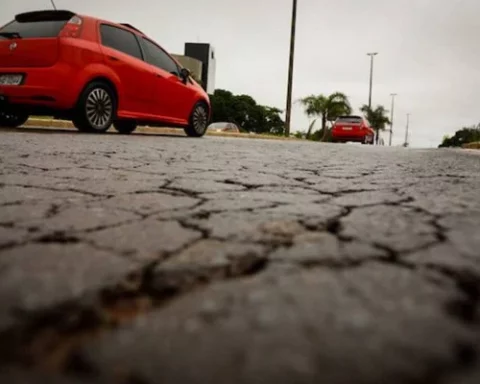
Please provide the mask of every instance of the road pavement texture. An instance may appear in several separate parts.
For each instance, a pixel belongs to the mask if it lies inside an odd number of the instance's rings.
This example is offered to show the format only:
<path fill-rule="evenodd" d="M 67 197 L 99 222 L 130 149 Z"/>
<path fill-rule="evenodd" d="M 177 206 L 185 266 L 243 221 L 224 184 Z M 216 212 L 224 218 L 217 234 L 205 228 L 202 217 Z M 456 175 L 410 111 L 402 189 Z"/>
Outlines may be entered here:
<path fill-rule="evenodd" d="M 98 135 L 24 130 L 1 130 L 0 135 L 0 383 L 165 383 L 300 383 L 480 383 L 480 156 L 474 153 L 448 150 L 426 150 L 281 141 L 214 138 L 193 139 L 155 135 Z"/>

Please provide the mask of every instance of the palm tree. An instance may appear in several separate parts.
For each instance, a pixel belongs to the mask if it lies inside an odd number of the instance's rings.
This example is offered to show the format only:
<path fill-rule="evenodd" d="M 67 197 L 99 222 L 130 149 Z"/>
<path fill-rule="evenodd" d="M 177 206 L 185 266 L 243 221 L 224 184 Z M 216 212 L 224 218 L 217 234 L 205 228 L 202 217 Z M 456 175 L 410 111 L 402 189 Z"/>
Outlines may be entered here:
<path fill-rule="evenodd" d="M 323 136 L 322 141 L 325 141 L 328 132 L 327 129 L 327 122 L 332 122 L 342 115 L 350 115 L 352 110 L 348 98 L 344 93 L 337 92 L 328 96 L 322 95 L 311 95 L 299 100 L 302 105 L 307 116 L 310 118 L 314 117 L 314 119 L 311 123 L 307 132 L 306 138 L 309 139 L 314 125 L 317 120 L 320 116 L 322 123 Z"/>
<path fill-rule="evenodd" d="M 384 106 L 378 105 L 374 110 L 367 105 L 363 105 L 360 110 L 364 115 L 369 122 L 371 126 L 376 132 L 376 143 L 378 146 L 379 136 L 379 132 L 385 130 L 387 125 L 391 124 L 390 120 L 387 115 L 389 110 L 386 110 Z"/>

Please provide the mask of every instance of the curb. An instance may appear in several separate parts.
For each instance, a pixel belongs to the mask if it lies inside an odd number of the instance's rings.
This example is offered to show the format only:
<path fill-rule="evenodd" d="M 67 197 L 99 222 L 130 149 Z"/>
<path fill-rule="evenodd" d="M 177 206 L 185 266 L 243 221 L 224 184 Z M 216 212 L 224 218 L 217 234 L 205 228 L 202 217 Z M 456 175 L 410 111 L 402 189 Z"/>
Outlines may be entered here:
<path fill-rule="evenodd" d="M 480 142 L 474 142 L 476 143 L 472 143 L 464 144 L 462 147 L 466 149 L 480 149 Z"/>
<path fill-rule="evenodd" d="M 22 127 L 33 128 L 56 129 L 60 128 L 77 131 L 76 129 L 70 121 L 50 119 L 38 119 L 34 118 L 28 120 Z M 254 139 L 280 140 L 287 141 L 297 141 L 300 139 L 292 138 L 288 138 L 281 136 L 254 134 L 239 133 L 217 132 L 207 132 L 206 136 L 221 137 L 241 138 Z M 185 136 L 183 129 L 175 128 L 157 128 L 145 126 L 139 126 L 135 132 L 144 133 L 169 134 L 179 136 Z"/>

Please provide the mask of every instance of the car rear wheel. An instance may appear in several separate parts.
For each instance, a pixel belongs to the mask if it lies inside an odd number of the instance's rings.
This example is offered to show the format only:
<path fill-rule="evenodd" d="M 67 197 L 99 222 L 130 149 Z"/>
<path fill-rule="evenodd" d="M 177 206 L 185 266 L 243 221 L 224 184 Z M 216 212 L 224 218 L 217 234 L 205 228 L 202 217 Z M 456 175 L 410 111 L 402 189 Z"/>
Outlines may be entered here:
<path fill-rule="evenodd" d="M 137 125 L 135 121 L 127 120 L 120 120 L 114 122 L 114 127 L 117 131 L 118 132 L 122 134 L 129 134 L 133 132 L 137 127 Z"/>
<path fill-rule="evenodd" d="M 374 138 L 371 136 L 365 136 L 364 140 L 363 140 L 362 144 L 369 145 L 373 145 L 374 141 Z"/>
<path fill-rule="evenodd" d="M 83 132 L 94 132 L 99 133 L 106 132 L 111 126 L 115 117 L 117 101 L 114 92 L 107 83 L 96 81 L 89 84 L 83 91 L 78 101 L 75 115 L 73 119 L 73 123 L 77 129 Z"/>
<path fill-rule="evenodd" d="M 209 114 L 208 107 L 203 103 L 197 103 L 193 109 L 190 118 L 189 125 L 185 129 L 185 133 L 190 137 L 202 137 L 205 133 L 207 129 L 209 121 Z"/>
<path fill-rule="evenodd" d="M 0 126 L 10 128 L 16 128 L 23 125 L 28 119 L 29 115 L 24 113 L 18 112 L 6 112 L 0 111 Z"/>

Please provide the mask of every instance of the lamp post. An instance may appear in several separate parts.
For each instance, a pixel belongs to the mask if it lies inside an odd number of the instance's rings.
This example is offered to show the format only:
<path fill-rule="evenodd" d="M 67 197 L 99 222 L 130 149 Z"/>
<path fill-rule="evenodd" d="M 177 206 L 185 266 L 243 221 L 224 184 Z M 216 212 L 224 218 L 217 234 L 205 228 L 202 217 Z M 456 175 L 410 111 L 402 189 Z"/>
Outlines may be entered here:
<path fill-rule="evenodd" d="M 375 52 L 372 52 L 374 53 L 367 53 L 368 57 L 369 55 L 371 60 L 370 67 L 370 77 L 369 94 L 369 98 L 368 105 L 371 110 L 372 99 L 372 95 L 373 79 L 373 71 L 374 57 L 379 53 Z"/>
<path fill-rule="evenodd" d="M 392 145 L 393 127 L 394 117 L 395 97 L 398 95 L 396 93 L 392 93 L 391 95 L 392 99 L 391 112 L 390 126 L 389 143 L 390 148 Z"/>
<path fill-rule="evenodd" d="M 412 114 L 408 113 L 407 116 L 407 121 L 405 133 L 405 140 L 404 147 L 408 147 L 409 143 L 408 145 L 409 126 L 409 122 L 410 116 Z"/>
<path fill-rule="evenodd" d="M 292 109 L 292 96 L 293 76 L 294 62 L 295 40 L 296 23 L 297 5 L 297 0 L 293 0 L 292 11 L 291 29 L 290 44 L 290 54 L 289 59 L 288 78 L 287 93 L 286 110 L 285 133 L 285 136 L 289 137 L 290 135 L 291 107 Z"/>

